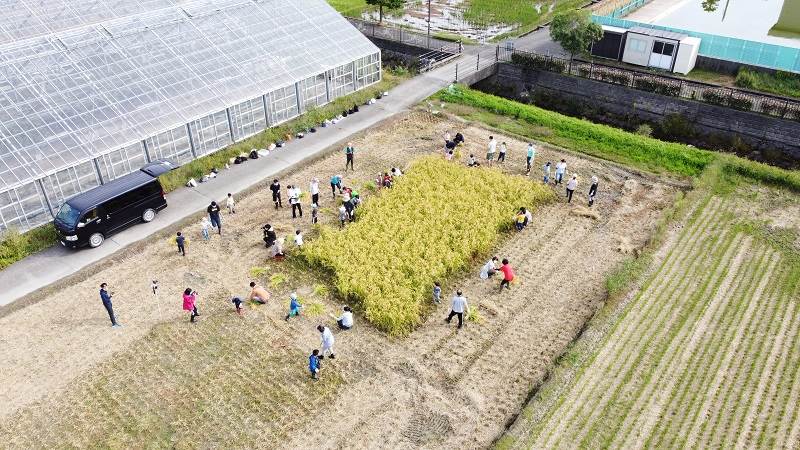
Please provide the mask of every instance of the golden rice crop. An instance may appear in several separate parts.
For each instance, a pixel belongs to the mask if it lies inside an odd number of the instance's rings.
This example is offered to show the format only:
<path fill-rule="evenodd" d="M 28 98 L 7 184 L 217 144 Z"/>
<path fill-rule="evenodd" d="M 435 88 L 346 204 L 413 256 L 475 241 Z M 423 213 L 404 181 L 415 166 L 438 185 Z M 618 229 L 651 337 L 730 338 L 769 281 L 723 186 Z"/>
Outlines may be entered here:
<path fill-rule="evenodd" d="M 345 298 L 361 302 L 367 319 L 386 332 L 395 335 L 408 333 L 420 322 L 423 302 L 428 298 L 433 281 L 441 280 L 465 267 L 475 257 L 489 251 L 502 232 L 511 228 L 513 214 L 522 206 L 530 209 L 553 198 L 553 191 L 521 176 L 509 176 L 496 169 L 470 168 L 435 157 L 425 157 L 417 160 L 406 174 L 397 179 L 393 188 L 372 198 L 359 208 L 358 220 L 342 231 L 327 227 L 322 229 L 319 238 L 305 246 L 303 253 L 307 261 L 333 271 L 336 291 Z"/>

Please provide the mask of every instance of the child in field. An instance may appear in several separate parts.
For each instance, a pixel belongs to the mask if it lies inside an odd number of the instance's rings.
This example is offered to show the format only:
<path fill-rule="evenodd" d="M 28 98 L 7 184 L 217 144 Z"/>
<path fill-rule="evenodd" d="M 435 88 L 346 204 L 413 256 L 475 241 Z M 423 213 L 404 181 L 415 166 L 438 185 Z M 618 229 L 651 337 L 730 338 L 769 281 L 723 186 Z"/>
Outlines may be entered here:
<path fill-rule="evenodd" d="M 597 192 L 599 181 L 597 177 L 596 176 L 592 176 L 591 181 L 591 185 L 589 190 L 588 199 L 588 206 L 590 207 L 593 205 Z"/>
<path fill-rule="evenodd" d="M 551 174 L 551 162 L 548 161 L 543 167 L 543 183 L 548 185 Z"/>
<path fill-rule="evenodd" d="M 318 349 L 314 349 L 309 357 L 309 370 L 311 374 L 312 379 L 316 381 L 319 379 L 319 374 L 321 367 L 321 362 L 320 353 Z"/>
<path fill-rule="evenodd" d="M 186 288 L 183 294 L 183 309 L 190 312 L 190 322 L 194 323 L 196 318 L 199 314 L 196 304 L 198 293 L 190 288 Z"/>
<path fill-rule="evenodd" d="M 352 310 L 349 306 L 344 306 L 342 315 L 338 318 L 336 318 L 338 326 L 340 330 L 348 330 L 352 328 L 354 324 L 354 320 Z"/>
<path fill-rule="evenodd" d="M 498 163 L 504 162 L 505 160 L 507 150 L 507 146 L 505 142 L 501 142 L 500 150 L 498 156 Z"/>
<path fill-rule="evenodd" d="M 518 211 L 515 217 L 515 226 L 517 231 L 522 231 L 524 228 L 526 224 L 526 218 L 524 213 L 522 210 Z"/>
<path fill-rule="evenodd" d="M 526 174 L 530 174 L 533 161 L 535 157 L 536 149 L 535 145 L 531 142 L 528 146 L 527 151 L 527 163 Z"/>
<path fill-rule="evenodd" d="M 182 254 L 185 258 L 186 254 L 185 247 L 185 237 L 181 235 L 183 234 L 181 232 L 177 232 L 176 239 L 175 241 L 177 245 L 178 251 L 178 253 Z"/>
<path fill-rule="evenodd" d="M 311 204 L 312 209 L 311 213 L 312 221 L 312 225 L 317 224 L 318 220 L 318 212 L 319 206 L 315 203 Z"/>
<path fill-rule="evenodd" d="M 294 238 L 295 245 L 298 247 L 302 247 L 303 245 L 303 238 L 302 234 L 300 230 L 296 230 L 296 232 Z"/>
<path fill-rule="evenodd" d="M 441 301 L 441 292 L 442 290 L 439 282 L 435 280 L 433 290 L 433 299 L 434 303 L 439 304 Z"/>
<path fill-rule="evenodd" d="M 567 165 L 564 159 L 560 159 L 562 160 L 560 162 L 556 164 L 555 183 L 556 185 L 561 183 L 563 178 L 566 173 L 567 169 Z"/>
<path fill-rule="evenodd" d="M 290 298 L 289 313 L 286 315 L 285 320 L 288 321 L 290 317 L 299 316 L 302 306 L 299 301 L 297 297 L 296 293 L 291 293 Z"/>
<path fill-rule="evenodd" d="M 345 208 L 344 204 L 339 207 L 339 212 L 340 228 L 344 228 L 346 220 L 348 219 L 348 215 L 346 207 Z"/>
<path fill-rule="evenodd" d="M 473 154 L 470 154 L 468 160 L 468 167 L 476 167 L 480 165 L 480 164 L 475 158 Z"/>
<path fill-rule="evenodd" d="M 236 313 L 241 316 L 243 315 L 243 309 L 241 308 L 242 300 L 238 297 L 232 297 L 231 301 L 235 307 Z"/>
<path fill-rule="evenodd" d="M 446 154 L 445 156 L 445 160 L 448 161 L 452 161 L 454 154 L 452 149 L 448 149 Z"/>
<path fill-rule="evenodd" d="M 226 206 L 229 214 L 232 214 L 236 212 L 235 209 L 235 201 L 231 193 L 227 193 Z"/>
<path fill-rule="evenodd" d="M 209 230 L 211 226 L 211 224 L 208 218 L 204 216 L 201 220 L 201 230 L 202 236 L 205 241 L 207 241 L 210 239 L 209 234 Z"/>
<path fill-rule="evenodd" d="M 514 279 L 514 273 L 512 268 L 509 263 L 508 259 L 502 259 L 502 265 L 500 270 L 503 274 L 503 279 L 500 284 L 501 293 L 504 286 L 508 289 L 510 289 L 510 284 Z"/>

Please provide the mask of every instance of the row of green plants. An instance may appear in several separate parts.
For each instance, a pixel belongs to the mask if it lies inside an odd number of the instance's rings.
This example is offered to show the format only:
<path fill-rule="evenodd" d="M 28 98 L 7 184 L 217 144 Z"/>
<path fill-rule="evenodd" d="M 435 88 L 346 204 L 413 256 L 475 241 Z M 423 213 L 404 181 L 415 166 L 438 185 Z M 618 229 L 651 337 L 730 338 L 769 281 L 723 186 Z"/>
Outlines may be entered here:
<path fill-rule="evenodd" d="M 292 137 L 313 127 L 319 127 L 320 123 L 327 119 L 331 119 L 354 105 L 362 105 L 368 100 L 375 97 L 378 93 L 386 91 L 392 88 L 409 76 L 407 70 L 401 66 L 397 69 L 384 69 L 382 76 L 382 81 L 371 87 L 366 88 L 335 100 L 319 108 L 311 108 L 302 115 L 284 124 L 267 129 L 256 135 L 229 146 L 212 154 L 191 161 L 159 177 L 160 182 L 167 193 L 185 185 L 190 178 L 198 179 L 210 172 L 212 168 L 221 169 L 230 159 L 243 153 L 248 155 L 252 149 L 262 149 L 279 140 L 285 140 L 287 136 Z"/>
<path fill-rule="evenodd" d="M 566 62 L 563 60 L 542 55 L 532 54 L 525 54 L 514 52 L 511 56 L 511 61 L 512 63 L 526 68 L 544 70 L 560 73 L 564 73 L 567 67 Z"/>
<path fill-rule="evenodd" d="M 442 281 L 471 265 L 476 257 L 489 251 L 503 232 L 511 229 L 513 213 L 523 206 L 532 210 L 544 203 L 555 199 L 552 191 L 521 176 L 509 176 L 496 169 L 476 170 L 431 156 L 418 159 L 391 189 L 371 199 L 359 209 L 359 220 L 349 225 L 344 231 L 323 227 L 318 238 L 304 246 L 302 254 L 310 264 L 331 272 L 338 294 L 349 301 L 360 303 L 368 320 L 390 335 L 406 335 L 420 322 L 434 281 Z"/>
<path fill-rule="evenodd" d="M 778 71 L 773 74 L 753 70 L 743 67 L 738 72 L 735 81 L 736 86 L 740 87 L 783 96 L 794 97 L 800 98 L 800 74 L 795 74 L 790 72 Z"/>
<path fill-rule="evenodd" d="M 800 192 L 800 172 L 786 170 L 737 157 L 733 155 L 713 152 L 677 143 L 670 143 L 581 119 L 575 118 L 456 85 L 437 94 L 439 99 L 449 103 L 465 105 L 484 110 L 496 115 L 507 116 L 534 128 L 538 139 L 576 151 L 656 173 L 668 173 L 684 176 L 696 176 L 705 170 L 713 161 L 720 161 L 722 170 L 760 182 Z M 528 134 L 528 127 L 516 127 L 520 134 Z"/>
<path fill-rule="evenodd" d="M 0 241 L 0 270 L 5 268 L 29 255 L 33 254 L 50 247 L 56 243 L 58 239 L 58 235 L 53 224 L 47 224 L 31 230 L 25 233 L 21 233 L 12 228 L 2 232 L 2 238 Z"/>

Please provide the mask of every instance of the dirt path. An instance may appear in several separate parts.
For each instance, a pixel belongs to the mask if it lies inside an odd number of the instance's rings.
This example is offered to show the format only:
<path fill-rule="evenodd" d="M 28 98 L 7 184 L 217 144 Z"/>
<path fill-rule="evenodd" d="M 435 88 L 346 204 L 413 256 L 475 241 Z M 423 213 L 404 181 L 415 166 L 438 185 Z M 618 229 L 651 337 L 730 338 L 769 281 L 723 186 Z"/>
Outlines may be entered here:
<path fill-rule="evenodd" d="M 319 341 L 314 325 L 324 318 L 302 317 L 287 323 L 282 320 L 287 293 L 295 289 L 305 298 L 322 302 L 330 314 L 340 308 L 331 299 L 315 297 L 310 286 L 321 282 L 291 265 L 267 263 L 271 273 L 287 273 L 290 281 L 272 290 L 281 300 L 249 311 L 241 319 L 232 314 L 229 296 L 246 294 L 249 268 L 265 264 L 260 225 L 270 221 L 283 237 L 300 228 L 313 238 L 308 216 L 293 221 L 287 208 L 276 213 L 263 190 L 238 201 L 237 214 L 224 216 L 224 235 L 202 243 L 196 223 L 185 226 L 191 240 L 186 258 L 178 257 L 165 236 L 147 241 L 73 278 L 39 302 L 0 318 L 0 358 L 5 362 L 0 378 L 0 439 L 18 448 L 57 445 L 126 447 L 163 444 L 186 448 L 205 445 L 312 447 L 400 447 L 476 448 L 488 445 L 519 410 L 531 388 L 603 299 L 605 274 L 626 256 L 617 250 L 623 240 L 633 248 L 645 242 L 659 214 L 675 193 L 673 188 L 613 166 L 539 148 L 532 173 L 538 179 L 542 162 L 564 158 L 582 180 L 573 202 L 584 206 L 589 177 L 596 173 L 601 180 L 596 219 L 574 216 L 562 201 L 535 211 L 532 226 L 503 243 L 495 253 L 511 260 L 521 281 L 500 295 L 496 283 L 478 279 L 479 260 L 466 278 L 444 285 L 445 300 L 459 286 L 485 319 L 458 331 L 442 322 L 450 305 L 434 307 L 423 325 L 407 338 L 389 340 L 358 317 L 356 330 L 337 334 L 337 360 L 325 363 L 325 379 L 316 385 L 305 379 L 304 358 Z M 345 184 L 361 186 L 392 166 L 404 167 L 416 156 L 438 150 L 445 130 L 462 131 L 468 142 L 461 155 L 482 154 L 489 131 L 414 113 L 355 139 L 357 172 L 345 174 Z M 282 178 L 282 185 L 298 184 L 305 191 L 312 176 L 321 178 L 322 222 L 335 221 L 327 180 L 342 169 L 343 156 L 338 154 L 320 159 Z M 111 331 L 96 291 L 101 280 L 113 286 L 116 313 L 126 327 Z M 201 323 L 190 327 L 180 307 L 180 293 L 187 285 L 200 291 Z M 525 143 L 506 138 L 510 149 L 505 168 L 511 173 L 523 173 Z M 151 278 L 162 282 L 158 298 L 148 290 Z M 34 425 L 45 420 L 52 424 L 44 430 Z"/>

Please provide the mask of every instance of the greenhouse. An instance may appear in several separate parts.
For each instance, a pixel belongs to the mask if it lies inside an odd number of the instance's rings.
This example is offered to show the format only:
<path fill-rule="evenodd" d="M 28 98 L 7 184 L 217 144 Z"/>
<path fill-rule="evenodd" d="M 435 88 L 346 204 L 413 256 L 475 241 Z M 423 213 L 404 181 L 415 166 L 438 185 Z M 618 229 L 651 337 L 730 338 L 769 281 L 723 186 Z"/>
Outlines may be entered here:
<path fill-rule="evenodd" d="M 135 170 L 149 161 L 166 157 L 183 164 L 295 117 L 305 110 L 380 81 L 380 51 L 323 0 L 99 0 L 75 2 L 70 0 L 11 0 L 4 3 L 4 12 L 0 20 L 0 230 L 14 227 L 23 231 L 50 221 L 61 203 L 67 198 Z"/>

